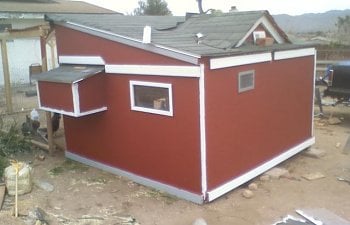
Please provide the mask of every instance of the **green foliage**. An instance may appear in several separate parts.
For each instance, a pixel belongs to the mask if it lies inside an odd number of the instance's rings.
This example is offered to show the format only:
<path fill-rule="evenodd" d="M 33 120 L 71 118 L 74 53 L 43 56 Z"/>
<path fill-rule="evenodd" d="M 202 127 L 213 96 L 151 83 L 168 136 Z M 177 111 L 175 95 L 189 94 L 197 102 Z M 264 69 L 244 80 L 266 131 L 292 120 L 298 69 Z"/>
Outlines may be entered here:
<path fill-rule="evenodd" d="M 348 45 L 350 44 L 350 16 L 348 15 L 344 17 L 338 17 L 338 20 L 336 24 L 338 30 L 337 34 L 337 38 L 339 42 L 343 44 Z"/>
<path fill-rule="evenodd" d="M 9 166 L 9 161 L 4 157 L 0 156 L 0 179 L 3 175 L 4 171 L 7 166 Z"/>
<path fill-rule="evenodd" d="M 56 176 L 68 171 L 77 172 L 84 172 L 88 170 L 90 168 L 78 162 L 68 159 L 67 158 L 64 162 L 57 166 L 51 169 L 50 169 L 48 173 L 52 176 Z"/>
<path fill-rule="evenodd" d="M 168 5 L 166 1 L 162 0 L 140 0 L 138 3 L 139 7 L 135 9 L 134 10 L 134 15 L 160 15 L 158 16 L 172 15 L 171 11 L 168 9 Z"/>
<path fill-rule="evenodd" d="M 16 123 L 15 123 L 10 126 L 9 130 L 5 132 L 6 131 L 0 130 L 0 156 L 7 157 L 13 154 L 15 154 L 19 152 L 31 151 L 32 150 L 32 146 L 28 140 L 27 142 L 27 139 L 21 135 L 19 130 L 16 125 Z M 2 127 L 0 127 L 0 129 L 2 129 Z"/>
<path fill-rule="evenodd" d="M 336 24 L 337 27 L 339 32 L 350 33 L 350 16 L 348 15 L 343 18 L 344 17 L 338 17 L 338 22 Z"/>

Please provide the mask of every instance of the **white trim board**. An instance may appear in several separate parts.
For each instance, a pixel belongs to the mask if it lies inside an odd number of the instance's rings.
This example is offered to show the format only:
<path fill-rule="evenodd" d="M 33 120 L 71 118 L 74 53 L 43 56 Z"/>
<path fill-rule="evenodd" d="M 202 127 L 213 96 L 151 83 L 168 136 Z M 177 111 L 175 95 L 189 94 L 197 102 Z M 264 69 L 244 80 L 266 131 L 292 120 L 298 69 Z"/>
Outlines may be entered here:
<path fill-rule="evenodd" d="M 206 134 L 205 103 L 205 68 L 204 64 L 200 64 L 201 71 L 199 81 L 199 96 L 200 110 L 199 108 L 200 114 L 200 145 L 201 167 L 201 184 L 202 192 L 203 196 L 205 196 L 207 191 L 207 165 L 206 142 Z"/>
<path fill-rule="evenodd" d="M 128 178 L 136 182 L 146 186 L 154 188 L 158 190 L 164 191 L 170 194 L 189 201 L 199 204 L 203 204 L 204 200 L 203 196 L 199 194 L 192 193 L 182 189 L 172 186 L 147 178 L 137 175 L 127 171 L 122 170 L 118 168 L 106 165 L 96 161 L 83 157 L 69 151 L 65 151 L 65 156 L 68 158 L 79 162 L 99 169 Z"/>
<path fill-rule="evenodd" d="M 294 58 L 308 56 L 313 56 L 317 53 L 316 52 L 315 48 L 305 48 L 303 49 L 286 50 L 284 51 L 276 51 L 274 54 L 274 60 L 280 60 Z"/>
<path fill-rule="evenodd" d="M 312 137 L 286 151 L 283 153 L 270 160 L 250 171 L 224 184 L 219 187 L 214 189 L 215 190 L 208 191 L 206 200 L 210 202 L 241 185 L 263 173 L 291 157 L 314 144 L 315 143 L 315 139 L 316 138 Z"/>
<path fill-rule="evenodd" d="M 217 58 L 210 59 L 210 69 L 217 69 L 229 67 L 259 63 L 272 61 L 272 53 L 269 52 L 267 53 L 252 54 L 246 55 L 233 56 L 229 57 Z"/>
<path fill-rule="evenodd" d="M 313 95 L 311 101 L 312 102 L 314 102 L 314 99 L 316 99 L 315 93 L 316 85 L 316 77 L 317 69 L 316 71 L 317 65 L 317 51 L 315 51 L 314 60 L 314 65 L 313 82 Z M 311 128 L 312 136 L 314 136 L 314 125 L 315 113 L 314 115 L 315 104 L 312 104 L 312 124 Z"/>
<path fill-rule="evenodd" d="M 37 97 L 38 101 L 38 106 L 40 109 L 41 105 L 40 91 L 39 88 L 39 82 L 36 82 L 36 87 L 37 93 L 38 99 Z"/>
<path fill-rule="evenodd" d="M 90 65 L 105 65 L 105 62 L 103 58 L 99 56 L 76 56 L 64 55 L 60 55 L 59 58 L 59 63 L 62 64 L 71 64 Z"/>
<path fill-rule="evenodd" d="M 106 65 L 105 68 L 105 72 L 107 73 L 120 74 L 126 74 L 145 75 L 164 76 L 187 77 L 199 77 L 200 75 L 201 70 L 199 66 L 172 66 L 150 65 L 120 65 L 114 64 L 112 65 Z"/>
<path fill-rule="evenodd" d="M 46 111 L 49 111 L 54 113 L 58 113 L 64 115 L 75 117 L 79 117 L 84 116 L 101 112 L 106 111 L 108 108 L 106 106 L 96 109 L 82 112 L 78 113 L 70 112 L 64 110 L 60 110 L 48 107 L 43 106 L 39 106 L 39 109 Z"/>
<path fill-rule="evenodd" d="M 79 84 L 77 83 L 73 83 L 71 88 L 72 88 L 73 103 L 74 111 L 75 114 L 80 114 L 80 101 L 79 92 L 78 87 L 79 89 Z"/>

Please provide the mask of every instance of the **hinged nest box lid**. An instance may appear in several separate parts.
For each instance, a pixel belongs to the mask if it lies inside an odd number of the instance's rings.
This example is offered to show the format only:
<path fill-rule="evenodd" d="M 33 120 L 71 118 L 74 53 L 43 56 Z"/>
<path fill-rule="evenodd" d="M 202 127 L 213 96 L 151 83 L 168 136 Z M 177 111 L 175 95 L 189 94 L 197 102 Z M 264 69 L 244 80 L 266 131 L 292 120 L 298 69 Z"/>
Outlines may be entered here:
<path fill-rule="evenodd" d="M 106 110 L 107 108 L 104 96 L 104 75 L 103 77 L 104 66 L 88 65 L 61 65 L 61 66 L 53 70 L 36 75 L 33 77 L 38 81 L 37 83 L 39 102 L 39 107 L 44 110 L 71 116 L 78 117 Z"/>

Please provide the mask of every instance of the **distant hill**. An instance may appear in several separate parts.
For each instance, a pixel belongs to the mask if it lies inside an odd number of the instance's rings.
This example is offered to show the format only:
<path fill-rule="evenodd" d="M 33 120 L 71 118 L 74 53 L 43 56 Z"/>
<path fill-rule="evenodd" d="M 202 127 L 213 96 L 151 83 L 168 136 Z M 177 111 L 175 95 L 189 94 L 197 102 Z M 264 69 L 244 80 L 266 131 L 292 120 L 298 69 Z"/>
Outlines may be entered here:
<path fill-rule="evenodd" d="M 296 33 L 319 32 L 317 31 L 326 32 L 331 32 L 336 30 L 336 23 L 338 17 L 345 17 L 346 15 L 350 15 L 350 8 L 345 10 L 334 10 L 328 11 L 324 13 L 312 13 L 304 14 L 296 16 L 292 16 L 284 14 L 274 15 L 273 16 L 278 25 L 287 33 Z"/>

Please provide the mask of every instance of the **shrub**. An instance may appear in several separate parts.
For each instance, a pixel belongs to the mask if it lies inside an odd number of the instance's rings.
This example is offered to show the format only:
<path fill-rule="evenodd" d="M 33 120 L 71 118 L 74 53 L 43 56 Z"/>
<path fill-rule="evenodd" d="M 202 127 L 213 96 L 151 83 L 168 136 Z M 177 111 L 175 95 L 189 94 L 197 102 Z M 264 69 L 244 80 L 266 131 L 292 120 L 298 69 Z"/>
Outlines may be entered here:
<path fill-rule="evenodd" d="M 16 153 L 21 152 L 29 151 L 33 148 L 32 147 L 30 143 L 26 138 L 21 135 L 19 130 L 16 126 L 16 124 L 12 124 L 7 132 L 3 131 L 0 131 L 0 156 L 7 157 Z"/>
<path fill-rule="evenodd" d="M 7 166 L 9 166 L 9 161 L 4 157 L 0 156 L 0 180 L 3 175 L 4 171 Z"/>

